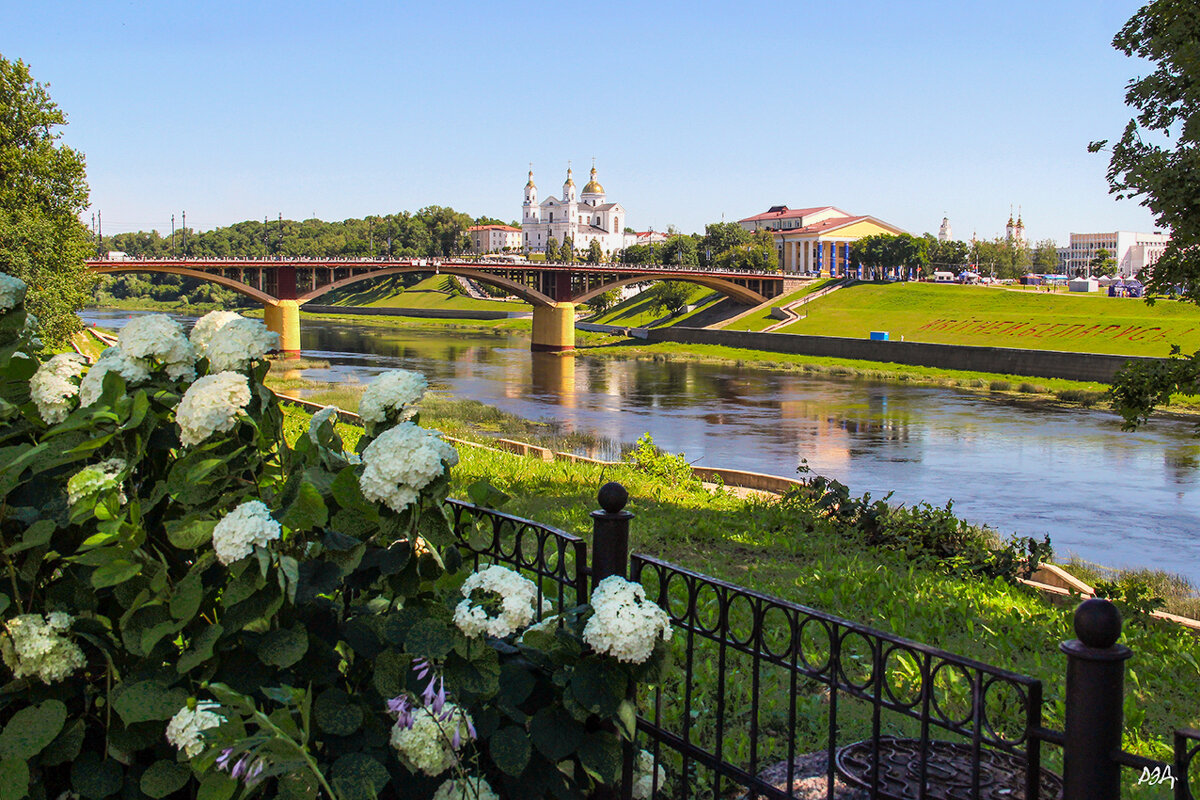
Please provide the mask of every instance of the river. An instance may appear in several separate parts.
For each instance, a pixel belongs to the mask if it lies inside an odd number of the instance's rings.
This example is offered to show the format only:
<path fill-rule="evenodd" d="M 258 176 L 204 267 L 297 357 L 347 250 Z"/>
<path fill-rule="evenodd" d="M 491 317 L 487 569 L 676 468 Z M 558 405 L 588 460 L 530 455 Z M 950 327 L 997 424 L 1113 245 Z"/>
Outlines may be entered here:
<path fill-rule="evenodd" d="M 303 320 L 302 347 L 307 357 L 329 361 L 329 367 L 304 372 L 313 380 L 366 382 L 380 371 L 400 367 L 424 372 L 435 390 L 477 400 L 527 418 L 557 420 L 567 430 L 587 430 L 619 442 L 632 442 L 647 431 L 664 450 L 682 453 L 695 464 L 794 476 L 802 458 L 814 472 L 844 482 L 856 496 L 869 491 L 876 499 L 893 491 L 892 501 L 943 505 L 952 498 L 957 515 L 996 528 L 1004 535 L 1050 536 L 1059 559 L 1068 554 L 1111 566 L 1158 568 L 1180 574 L 1200 586 L 1200 445 L 1189 423 L 1158 419 L 1134 433 L 1121 432 L 1117 416 L 1105 411 L 1033 408 L 950 389 L 808 375 L 750 367 L 689 362 L 530 354 L 527 338 Z M 137 312 L 91 311 L 81 314 L 87 322 L 115 328 Z"/>

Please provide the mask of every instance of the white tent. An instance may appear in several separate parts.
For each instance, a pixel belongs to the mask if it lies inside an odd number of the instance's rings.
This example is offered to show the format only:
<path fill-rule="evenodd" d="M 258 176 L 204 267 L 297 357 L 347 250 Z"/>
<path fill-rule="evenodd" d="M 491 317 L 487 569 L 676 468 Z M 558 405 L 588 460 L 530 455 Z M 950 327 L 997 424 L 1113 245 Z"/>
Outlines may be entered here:
<path fill-rule="evenodd" d="M 1093 292 L 1098 291 L 1099 287 L 1098 280 L 1091 278 L 1076 278 L 1069 281 L 1068 287 L 1071 292 Z"/>

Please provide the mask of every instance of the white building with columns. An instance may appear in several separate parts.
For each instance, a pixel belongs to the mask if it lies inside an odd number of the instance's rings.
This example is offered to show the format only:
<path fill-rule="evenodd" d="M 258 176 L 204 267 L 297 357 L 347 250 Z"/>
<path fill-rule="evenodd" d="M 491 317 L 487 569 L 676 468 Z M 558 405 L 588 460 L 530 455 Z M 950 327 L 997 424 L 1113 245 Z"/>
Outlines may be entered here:
<path fill-rule="evenodd" d="M 775 240 L 781 269 L 785 272 L 845 276 L 858 269 L 850 260 L 850 243 L 867 235 L 906 233 L 903 229 L 868 215 L 854 215 L 832 206 L 793 209 L 782 205 L 771 207 L 768 211 L 739 220 L 739 224 L 748 231 L 753 232 L 764 229 L 771 232 Z"/>
<path fill-rule="evenodd" d="M 570 167 L 568 168 L 561 199 L 551 196 L 540 203 L 531 168 L 525 190 L 522 221 L 523 246 L 526 251 L 532 253 L 544 252 L 549 239 L 553 237 L 559 247 L 570 237 L 577 255 L 586 251 L 593 240 L 598 242 L 606 255 L 615 254 L 626 246 L 626 236 L 623 232 L 626 224 L 626 211 L 620 204 L 607 202 L 604 187 L 596 180 L 596 170 L 593 165 L 589 181 L 577 197 Z"/>

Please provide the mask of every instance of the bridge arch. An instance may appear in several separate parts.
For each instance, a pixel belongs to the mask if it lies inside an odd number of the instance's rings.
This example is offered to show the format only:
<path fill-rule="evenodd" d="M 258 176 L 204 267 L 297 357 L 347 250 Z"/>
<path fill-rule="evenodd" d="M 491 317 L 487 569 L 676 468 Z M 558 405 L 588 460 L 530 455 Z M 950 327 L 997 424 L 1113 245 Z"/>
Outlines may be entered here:
<path fill-rule="evenodd" d="M 111 266 L 93 267 L 91 271 L 100 274 L 131 273 L 136 272 L 176 274 L 218 284 L 233 290 L 267 306 L 275 306 L 279 304 L 279 299 L 246 284 L 217 273 L 183 267 L 165 266 L 152 266 L 131 262 L 117 262 Z"/>
<path fill-rule="evenodd" d="M 503 289 L 536 307 L 553 307 L 556 303 L 552 298 L 537 290 L 506 278 L 478 270 L 452 265 L 419 265 L 386 268 L 347 277 L 298 296 L 297 303 L 304 304 L 330 291 L 362 281 L 395 274 L 422 272 L 458 275 Z"/>
<path fill-rule="evenodd" d="M 757 305 L 765 302 L 768 298 L 761 294 L 731 281 L 717 277 L 691 274 L 678 275 L 649 273 L 615 280 L 593 288 L 571 300 L 575 303 L 585 303 L 607 291 L 634 283 L 670 280 L 697 284 L 720 293 L 744 305 Z"/>

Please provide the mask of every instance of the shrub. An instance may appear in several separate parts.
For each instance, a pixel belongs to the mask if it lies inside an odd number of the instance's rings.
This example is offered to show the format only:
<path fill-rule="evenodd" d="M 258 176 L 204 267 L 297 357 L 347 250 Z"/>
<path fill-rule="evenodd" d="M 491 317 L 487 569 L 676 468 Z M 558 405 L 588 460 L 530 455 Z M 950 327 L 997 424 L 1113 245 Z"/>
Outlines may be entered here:
<path fill-rule="evenodd" d="M 637 440 L 634 448 L 626 454 L 626 460 L 636 469 L 658 478 L 671 485 L 682 486 L 697 486 L 702 483 L 694 474 L 690 464 L 682 454 L 672 454 L 664 452 L 655 445 L 652 437 L 648 432 Z"/>
<path fill-rule="evenodd" d="M 1086 408 L 1090 408 L 1105 398 L 1106 393 L 1101 391 L 1096 391 L 1073 389 L 1060 390 L 1055 393 L 1056 398 L 1062 401 L 1077 403 Z"/>
<path fill-rule="evenodd" d="M 1042 392 L 1042 388 L 1036 385 L 1028 382 L 1022 382 L 1018 387 L 1018 391 L 1022 393 L 1033 394 Z"/>
<path fill-rule="evenodd" d="M 994 380 L 989 383 L 989 389 L 992 391 L 1009 391 L 1011 388 L 1011 382 L 1004 380 Z"/>
<path fill-rule="evenodd" d="M 631 692 L 664 669 L 666 619 L 628 590 L 622 607 L 638 603 L 643 625 L 614 626 L 608 610 L 586 606 L 541 609 L 541 591 L 517 573 L 495 567 L 474 574 L 467 566 L 446 498 L 455 452 L 412 416 L 421 383 L 411 376 L 386 381 L 362 437 L 349 453 L 325 411 L 289 447 L 277 398 L 263 386 L 265 337 L 239 334 L 246 366 L 212 375 L 207 356 L 194 360 L 191 342 L 165 318 L 126 329 L 114 350 L 81 377 L 60 369 L 49 408 L 69 410 L 63 421 L 48 425 L 28 389 L 40 362 L 20 298 L 0 275 L 0 411 L 0 551 L 11 586 L 0 593 L 0 655 L 10 672 L 0 699 L 4 797 L 232 797 L 237 791 L 287 798 L 431 798 L 449 779 L 466 780 L 484 797 L 484 783 L 507 797 L 579 796 L 618 779 L 622 736 L 632 735 Z M 223 327 L 206 331 L 205 352 L 230 354 Z M 590 647 L 589 628 L 608 630 L 605 656 Z M 78 398 L 81 380 L 90 387 L 86 405 Z"/>

